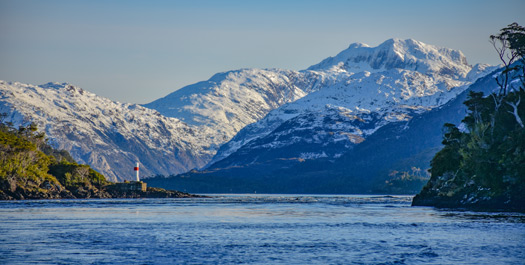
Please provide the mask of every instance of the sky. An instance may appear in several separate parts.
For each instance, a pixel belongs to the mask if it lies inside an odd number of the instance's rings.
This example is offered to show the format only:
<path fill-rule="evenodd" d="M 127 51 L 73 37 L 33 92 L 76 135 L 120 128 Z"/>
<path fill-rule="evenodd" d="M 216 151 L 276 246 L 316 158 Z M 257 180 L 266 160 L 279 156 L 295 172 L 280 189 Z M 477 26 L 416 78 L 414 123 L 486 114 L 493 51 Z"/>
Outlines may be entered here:
<path fill-rule="evenodd" d="M 216 73 L 243 68 L 277 68 L 302 70 L 342 51 L 352 43 L 359 42 L 375 46 L 390 38 L 413 39 L 437 46 L 461 50 L 470 64 L 482 63 L 499 64 L 499 59 L 489 41 L 489 35 L 498 33 L 500 29 L 513 22 L 525 25 L 525 0 L 469 0 L 416 1 L 400 0 L 342 1 L 278 0 L 250 1 L 242 0 L 210 1 L 202 0 L 184 1 L 46 0 L 0 0 L 0 80 L 38 85 L 50 82 L 67 82 L 99 95 L 121 102 L 145 104 L 164 96 L 184 86 L 208 79 Z"/>

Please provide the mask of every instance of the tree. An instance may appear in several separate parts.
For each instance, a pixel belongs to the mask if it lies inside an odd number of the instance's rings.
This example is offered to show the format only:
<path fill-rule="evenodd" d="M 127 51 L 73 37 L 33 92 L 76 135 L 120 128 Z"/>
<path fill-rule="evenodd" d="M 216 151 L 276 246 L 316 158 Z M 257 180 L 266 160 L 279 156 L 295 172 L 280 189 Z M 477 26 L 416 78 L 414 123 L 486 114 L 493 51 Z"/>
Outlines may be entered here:
<path fill-rule="evenodd" d="M 524 89 L 525 79 L 525 69 L 523 59 L 525 56 L 525 28 L 515 23 L 513 23 L 500 30 L 500 34 L 490 36 L 490 40 L 497 52 L 504 66 L 504 69 L 501 74 L 495 79 L 500 88 L 498 92 L 491 95 L 494 101 L 496 114 L 504 102 L 512 107 L 512 111 L 509 111 L 514 117 L 519 126 L 524 128 L 525 126 L 520 117 L 518 111 L 521 100 L 519 96 L 515 102 L 507 101 L 505 102 L 505 98 L 510 91 L 516 91 L 519 89 Z M 517 78 L 520 78 L 519 88 L 515 88 L 512 81 Z M 493 116 L 491 120 L 492 129 L 494 128 L 495 116 Z"/>
<path fill-rule="evenodd" d="M 429 205 L 449 207 L 475 207 L 501 209 L 514 209 L 525 210 L 525 127 L 523 121 L 525 117 L 525 74 L 524 60 L 525 50 L 525 28 L 520 26 L 515 22 L 500 30 L 500 34 L 490 36 L 491 41 L 504 65 L 496 79 L 499 89 L 486 97 L 480 92 L 470 92 L 468 99 L 464 103 L 468 109 L 467 115 L 462 122 L 465 130 L 461 130 L 452 124 L 445 124 L 444 130 L 443 149 L 436 153 L 431 162 L 431 177 L 425 188 L 414 198 L 413 205 Z"/>

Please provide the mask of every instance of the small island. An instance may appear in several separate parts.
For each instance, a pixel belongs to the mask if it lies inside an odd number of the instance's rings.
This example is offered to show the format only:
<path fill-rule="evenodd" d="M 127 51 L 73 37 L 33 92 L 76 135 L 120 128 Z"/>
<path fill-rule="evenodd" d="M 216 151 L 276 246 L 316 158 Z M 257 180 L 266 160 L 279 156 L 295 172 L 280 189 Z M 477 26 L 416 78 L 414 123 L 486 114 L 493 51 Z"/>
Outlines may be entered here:
<path fill-rule="evenodd" d="M 151 187 L 147 187 L 143 182 L 134 182 L 114 183 L 106 180 L 104 176 L 94 170 L 90 166 L 78 164 L 67 151 L 54 149 L 48 144 L 44 133 L 39 133 L 35 124 L 14 128 L 13 124 L 2 122 L 7 114 L 0 114 L 0 200 L 47 199 L 77 199 L 100 198 L 173 198 L 202 197 L 197 195 Z"/>

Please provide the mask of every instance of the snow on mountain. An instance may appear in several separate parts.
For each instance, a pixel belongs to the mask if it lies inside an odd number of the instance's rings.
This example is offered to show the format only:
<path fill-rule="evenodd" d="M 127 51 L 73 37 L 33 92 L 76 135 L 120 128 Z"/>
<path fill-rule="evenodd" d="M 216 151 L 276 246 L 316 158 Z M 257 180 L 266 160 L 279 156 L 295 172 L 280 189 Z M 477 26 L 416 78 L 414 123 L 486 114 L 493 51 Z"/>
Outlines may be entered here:
<path fill-rule="evenodd" d="M 350 45 L 348 49 L 344 50 L 334 57 L 330 57 L 317 64 L 310 67 L 309 70 L 322 70 L 356 72 L 376 72 L 394 69 L 402 69 L 420 72 L 423 74 L 437 74 L 455 79 L 460 79 L 465 77 L 471 69 L 466 60 L 465 56 L 459 51 L 446 48 L 442 48 L 427 44 L 411 39 L 404 40 L 396 39 L 390 39 L 375 47 L 370 47 L 366 44 L 356 43 Z"/>
<path fill-rule="evenodd" d="M 390 39 L 377 47 L 370 47 L 364 44 L 352 44 L 348 49 L 309 68 L 302 73 L 316 73 L 324 76 L 337 75 L 336 82 L 315 91 L 304 97 L 272 111 L 263 119 L 244 128 L 229 142 L 222 146 L 207 167 L 225 168 L 259 162 L 265 159 L 281 159 L 300 158 L 309 159 L 321 156 L 337 157 L 384 125 L 394 121 L 408 121 L 413 115 L 424 112 L 444 104 L 463 91 L 476 78 L 493 69 L 485 65 L 470 66 L 461 52 L 437 47 L 413 40 Z M 330 151 L 325 150 L 328 145 L 332 146 Z M 307 155 L 303 155 L 307 148 Z"/>
<path fill-rule="evenodd" d="M 345 116 L 335 115 L 336 108 L 327 108 L 323 116 L 312 113 L 301 114 L 283 123 L 270 134 L 254 139 L 232 154 L 206 170 L 190 172 L 168 178 L 157 178 L 149 180 L 151 184 L 173 189 L 183 189 L 191 192 L 214 193 L 234 192 L 241 193 L 281 193 L 326 194 L 409 194 L 421 188 L 422 183 L 407 182 L 403 187 L 390 185 L 387 181 L 391 181 L 395 172 L 409 172 L 415 168 L 426 169 L 435 153 L 441 149 L 443 123 L 460 124 L 467 110 L 463 103 L 471 91 L 489 93 L 498 87 L 491 73 L 478 80 L 455 98 L 443 105 L 413 116 L 409 121 L 389 122 L 364 139 L 354 138 L 356 144 L 348 144 L 348 149 L 337 143 L 344 141 L 343 134 L 332 133 L 347 123 L 359 124 L 360 120 L 352 119 L 351 115 Z M 279 144 L 288 142 L 293 142 L 281 149 Z M 303 124 L 300 129 L 294 130 L 298 124 Z M 296 137 L 302 134 L 307 137 Z M 310 138 L 309 133 L 316 136 Z M 341 118 L 333 121 L 334 117 Z"/>
<path fill-rule="evenodd" d="M 165 116 L 178 118 L 189 124 L 215 131 L 209 136 L 213 141 L 216 148 L 233 137 L 236 133 L 247 125 L 262 119 L 268 112 L 286 103 L 292 102 L 320 88 L 335 83 L 338 75 L 329 75 L 319 72 L 303 72 L 275 69 L 243 69 L 216 74 L 208 80 L 184 87 L 160 99 L 154 101 L 144 106 L 158 111 Z"/>
<path fill-rule="evenodd" d="M 19 126 L 34 121 L 45 131 L 51 142 L 58 148 L 68 150 L 78 162 L 88 164 L 113 180 L 132 179 L 134 162 L 139 161 L 143 164 L 141 171 L 144 176 L 159 174 L 167 175 L 185 172 L 195 168 L 201 168 L 213 157 L 220 145 L 227 141 L 246 125 L 262 118 L 270 111 L 288 102 L 292 102 L 321 87 L 335 82 L 336 76 L 319 73 L 300 73 L 296 71 L 277 70 L 244 69 L 215 75 L 207 81 L 185 87 L 163 98 L 146 105 L 149 109 L 140 105 L 118 103 L 95 95 L 69 84 L 50 83 L 38 86 L 0 81 L 0 112 L 10 113 L 8 120 Z"/>
<path fill-rule="evenodd" d="M 243 69 L 216 74 L 208 80 L 182 88 L 164 97 L 143 106 L 119 103 L 98 96 L 68 84 L 51 83 L 39 86 L 0 81 L 0 112 L 10 113 L 9 120 L 18 125 L 33 121 L 45 130 L 50 140 L 56 147 L 68 150 L 79 162 L 89 164 L 112 180 L 131 179 L 133 165 L 137 160 L 144 164 L 141 168 L 143 175 L 163 174 L 167 175 L 180 173 L 224 160 L 224 166 L 256 163 L 264 152 L 269 159 L 281 158 L 313 159 L 323 157 L 336 158 L 382 126 L 392 121 L 407 121 L 414 115 L 442 105 L 462 91 L 468 85 L 490 69 L 487 65 L 470 66 L 461 52 L 429 45 L 413 40 L 390 39 L 377 47 L 369 47 L 363 44 L 354 44 L 340 53 L 302 71 L 271 69 Z"/>
<path fill-rule="evenodd" d="M 205 164 L 216 153 L 209 147 L 211 143 L 206 136 L 214 133 L 187 124 L 177 119 L 164 117 L 156 111 L 138 105 L 118 103 L 65 83 L 50 83 L 40 86 L 0 81 L 0 112 L 9 114 L 7 121 L 13 122 L 16 126 L 34 122 L 45 132 L 51 144 L 60 149 L 68 150 L 78 162 L 89 164 L 111 180 L 133 179 L 134 175 L 133 168 L 136 162 L 141 162 L 141 175 L 181 173 Z"/>

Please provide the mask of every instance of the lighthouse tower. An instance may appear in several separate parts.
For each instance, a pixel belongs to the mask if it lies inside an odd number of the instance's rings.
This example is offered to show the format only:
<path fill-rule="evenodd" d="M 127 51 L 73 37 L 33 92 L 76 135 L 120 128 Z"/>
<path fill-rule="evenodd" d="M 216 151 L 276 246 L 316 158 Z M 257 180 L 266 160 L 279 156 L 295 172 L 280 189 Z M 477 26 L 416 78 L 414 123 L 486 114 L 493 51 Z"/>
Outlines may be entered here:
<path fill-rule="evenodd" d="M 136 167 L 134 167 L 134 169 L 136 173 L 136 181 L 138 182 L 140 181 L 139 174 L 139 162 L 136 163 Z"/>

